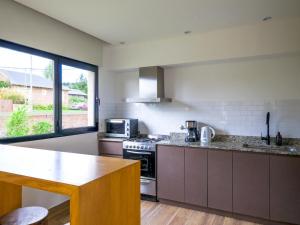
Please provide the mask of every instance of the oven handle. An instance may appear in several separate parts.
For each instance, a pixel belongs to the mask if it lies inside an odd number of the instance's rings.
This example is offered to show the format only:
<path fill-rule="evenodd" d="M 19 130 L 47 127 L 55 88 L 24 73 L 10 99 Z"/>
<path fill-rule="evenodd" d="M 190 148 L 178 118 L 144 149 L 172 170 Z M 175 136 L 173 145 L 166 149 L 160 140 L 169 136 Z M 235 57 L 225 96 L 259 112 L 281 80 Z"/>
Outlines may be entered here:
<path fill-rule="evenodd" d="M 145 155 L 151 155 L 151 153 L 147 152 L 139 152 L 127 150 L 126 152 L 134 154 Z"/>
<path fill-rule="evenodd" d="M 140 179 L 140 183 L 143 184 L 150 184 L 152 181 L 153 183 L 153 181 L 145 179 Z"/>
<path fill-rule="evenodd" d="M 125 121 L 122 119 L 110 119 L 108 120 L 107 121 L 107 122 L 116 123 L 122 123 Z"/>

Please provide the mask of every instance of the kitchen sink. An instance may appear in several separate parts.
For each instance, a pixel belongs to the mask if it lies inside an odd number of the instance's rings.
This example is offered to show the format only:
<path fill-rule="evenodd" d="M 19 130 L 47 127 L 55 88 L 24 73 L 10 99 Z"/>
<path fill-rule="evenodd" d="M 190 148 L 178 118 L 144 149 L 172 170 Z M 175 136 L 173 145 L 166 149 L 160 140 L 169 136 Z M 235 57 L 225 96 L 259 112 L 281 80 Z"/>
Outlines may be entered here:
<path fill-rule="evenodd" d="M 282 147 L 276 146 L 263 145 L 257 144 L 248 144 L 244 143 L 243 146 L 244 148 L 248 148 L 261 149 L 282 149 Z"/>
<path fill-rule="evenodd" d="M 286 147 L 284 147 L 284 149 L 290 152 L 300 152 L 300 147 L 288 146 Z"/>
<path fill-rule="evenodd" d="M 248 144 L 244 143 L 243 146 L 245 148 L 261 149 L 265 150 L 276 151 L 283 151 L 292 152 L 290 153 L 296 152 L 294 153 L 299 152 L 300 154 L 300 147 L 294 146 L 272 146 L 264 145 L 256 144 L 258 145 L 254 144 Z"/>

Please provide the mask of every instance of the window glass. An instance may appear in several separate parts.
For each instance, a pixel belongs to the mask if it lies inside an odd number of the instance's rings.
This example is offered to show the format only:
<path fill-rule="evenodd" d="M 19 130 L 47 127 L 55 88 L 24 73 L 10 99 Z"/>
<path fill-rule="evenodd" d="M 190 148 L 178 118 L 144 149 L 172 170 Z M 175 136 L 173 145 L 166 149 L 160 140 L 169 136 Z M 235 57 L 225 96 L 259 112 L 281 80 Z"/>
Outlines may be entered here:
<path fill-rule="evenodd" d="M 39 50 L 16 44 L 2 40 L 0 40 L 0 143 L 7 143 L 32 140 L 91 132 L 98 131 L 98 118 L 97 87 L 98 67 L 82 62 Z"/>
<path fill-rule="evenodd" d="M 50 59 L 43 57 L 9 49 L 8 48 L 0 47 L 0 138 L 9 138 L 52 133 L 54 132 L 54 61 Z"/>
<path fill-rule="evenodd" d="M 91 71 L 69 66 L 65 65 L 62 65 L 62 94 L 61 92 L 62 100 L 62 129 L 75 128 L 95 126 L 95 73 Z"/>

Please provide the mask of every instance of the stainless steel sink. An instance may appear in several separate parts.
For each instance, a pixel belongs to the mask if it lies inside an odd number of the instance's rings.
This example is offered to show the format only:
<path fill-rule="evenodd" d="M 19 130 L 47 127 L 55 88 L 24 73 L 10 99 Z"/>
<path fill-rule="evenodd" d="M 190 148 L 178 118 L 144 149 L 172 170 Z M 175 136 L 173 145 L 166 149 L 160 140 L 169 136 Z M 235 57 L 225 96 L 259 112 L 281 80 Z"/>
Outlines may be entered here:
<path fill-rule="evenodd" d="M 300 148 L 298 147 L 292 146 L 283 147 L 286 148 L 284 149 L 290 152 L 300 152 Z"/>
<path fill-rule="evenodd" d="M 261 149 L 280 149 L 280 147 L 274 146 L 262 145 L 256 144 L 258 145 L 254 144 L 248 144 L 244 143 L 243 146 L 244 148 L 248 148 Z"/>
<path fill-rule="evenodd" d="M 285 151 L 293 153 L 300 152 L 300 147 L 294 146 L 271 146 L 256 144 L 258 145 L 254 144 L 248 144 L 244 143 L 243 146 L 245 148 L 261 149 L 265 150 L 276 151 Z"/>

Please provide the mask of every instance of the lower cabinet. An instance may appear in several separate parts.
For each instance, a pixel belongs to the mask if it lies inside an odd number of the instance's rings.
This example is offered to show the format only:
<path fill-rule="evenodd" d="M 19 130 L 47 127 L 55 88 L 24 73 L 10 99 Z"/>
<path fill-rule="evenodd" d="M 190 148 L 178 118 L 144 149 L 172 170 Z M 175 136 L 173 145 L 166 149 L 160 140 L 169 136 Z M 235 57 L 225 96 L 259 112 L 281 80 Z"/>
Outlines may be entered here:
<path fill-rule="evenodd" d="M 207 150 L 203 149 L 191 148 L 185 148 L 185 203 L 191 204 L 204 207 L 207 207 Z"/>
<path fill-rule="evenodd" d="M 232 212 L 232 180 L 233 182 L 232 173 L 232 151 L 213 150 L 209 150 L 208 153 L 208 207 L 211 208 L 225 211 Z"/>
<path fill-rule="evenodd" d="M 157 152 L 157 184 L 158 198 L 210 208 L 229 212 L 287 223 L 300 224 L 300 157 L 288 156 L 272 155 L 257 153 L 206 149 L 158 145 Z"/>
<path fill-rule="evenodd" d="M 300 157 L 286 156 L 270 156 L 270 216 L 272 220 L 290 223 L 296 224 L 300 224 Z"/>
<path fill-rule="evenodd" d="M 100 155 L 110 155 L 121 156 L 123 155 L 123 151 L 122 142 L 108 141 L 103 141 L 99 140 L 98 145 L 99 156 Z"/>
<path fill-rule="evenodd" d="M 158 198 L 181 202 L 184 202 L 184 148 L 172 146 L 165 146 L 159 145 L 157 149 L 157 190 Z"/>
<path fill-rule="evenodd" d="M 253 153 L 233 152 L 233 212 L 241 214 L 267 219 L 269 219 L 269 177 L 269 155 Z"/>

